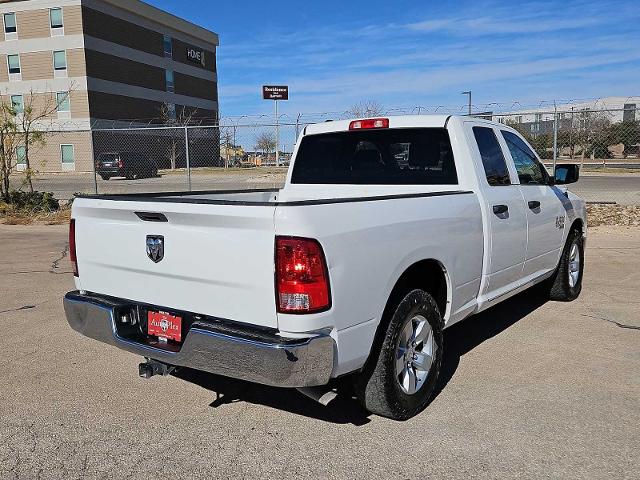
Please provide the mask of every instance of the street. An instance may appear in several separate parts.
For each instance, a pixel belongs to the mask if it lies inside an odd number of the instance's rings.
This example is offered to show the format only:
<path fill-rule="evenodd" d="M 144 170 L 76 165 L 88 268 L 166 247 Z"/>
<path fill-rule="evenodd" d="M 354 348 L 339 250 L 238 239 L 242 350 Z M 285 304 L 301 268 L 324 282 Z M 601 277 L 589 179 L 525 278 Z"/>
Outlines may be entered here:
<path fill-rule="evenodd" d="M 545 302 L 529 291 L 446 330 L 444 367 L 437 397 L 425 411 L 408 422 L 396 422 L 367 414 L 346 393 L 325 408 L 292 390 L 275 389 L 186 370 L 176 376 L 143 380 L 136 375 L 140 358 L 81 336 L 67 326 L 62 307 L 62 296 L 74 286 L 66 252 L 67 230 L 65 226 L 0 226 L 0 329 L 4 339 L 0 359 L 0 478 L 320 478 L 603 478 L 636 478 L 640 443 L 640 319 L 637 286 L 640 282 L 640 231 L 606 226 L 590 230 L 587 246 L 585 282 L 581 298 L 572 303 Z"/>
<path fill-rule="evenodd" d="M 591 174 L 587 173 L 582 175 L 579 182 L 568 188 L 590 202 L 614 202 L 624 205 L 640 205 L 640 174 Z M 265 172 L 258 168 L 244 171 L 215 171 L 209 170 L 201 171 L 193 170 L 191 177 L 192 190 L 242 189 L 279 187 L 284 183 L 285 169 L 278 173 L 273 173 L 273 169 Z M 161 177 L 135 180 L 126 180 L 122 178 L 115 178 L 105 181 L 99 178 L 97 180 L 98 193 L 131 193 L 184 191 L 188 190 L 188 178 L 186 172 L 181 171 L 168 174 L 164 172 Z M 94 179 L 92 174 L 70 174 L 43 174 L 35 177 L 34 186 L 35 190 L 53 192 L 56 198 L 67 200 L 75 193 L 95 193 Z M 14 187 L 20 186 L 15 178 Z"/>

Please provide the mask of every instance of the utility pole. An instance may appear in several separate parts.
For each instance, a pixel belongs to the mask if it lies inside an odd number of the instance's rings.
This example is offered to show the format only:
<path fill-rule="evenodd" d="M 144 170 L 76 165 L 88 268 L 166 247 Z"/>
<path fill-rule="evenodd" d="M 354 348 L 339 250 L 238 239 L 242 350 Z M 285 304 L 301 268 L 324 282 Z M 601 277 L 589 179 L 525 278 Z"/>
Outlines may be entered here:
<path fill-rule="evenodd" d="M 472 92 L 470 91 L 466 91 L 461 93 L 461 94 L 469 96 L 468 97 L 468 115 L 471 116 L 472 112 Z"/>
<path fill-rule="evenodd" d="M 556 101 L 554 99 L 554 106 L 553 129 L 553 171 L 555 175 L 555 170 L 557 161 L 558 153 L 558 131 L 559 125 L 557 107 Z"/>

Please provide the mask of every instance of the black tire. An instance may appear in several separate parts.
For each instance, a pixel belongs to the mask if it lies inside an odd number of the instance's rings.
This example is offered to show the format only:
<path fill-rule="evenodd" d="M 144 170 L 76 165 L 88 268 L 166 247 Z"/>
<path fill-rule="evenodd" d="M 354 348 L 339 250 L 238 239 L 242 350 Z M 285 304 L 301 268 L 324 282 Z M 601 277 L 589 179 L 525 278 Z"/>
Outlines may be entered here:
<path fill-rule="evenodd" d="M 389 318 L 382 318 L 386 327 L 381 345 L 377 351 L 373 351 L 365 369 L 356 378 L 356 395 L 364 408 L 375 414 L 397 420 L 406 420 L 414 416 L 425 408 L 431 398 L 437 383 L 443 356 L 443 320 L 433 296 L 422 290 L 416 289 L 409 292 L 394 306 L 389 311 Z M 436 348 L 434 357 L 424 383 L 411 395 L 402 390 L 396 372 L 396 353 L 402 331 L 407 322 L 411 321 L 417 315 L 424 317 L 431 327 Z"/>
<path fill-rule="evenodd" d="M 125 173 L 125 177 L 127 180 L 131 180 L 135 179 L 135 175 L 132 171 L 128 171 Z"/>
<path fill-rule="evenodd" d="M 108 181 L 110 178 L 110 176 L 106 175 L 100 175 L 101 177 L 104 181 Z"/>
<path fill-rule="evenodd" d="M 551 300 L 562 301 L 573 301 L 580 295 L 582 287 L 582 282 L 584 266 L 584 240 L 581 232 L 577 229 L 573 229 L 569 234 L 558 265 L 553 275 L 547 281 L 545 285 L 548 295 Z M 577 281 L 571 286 L 569 274 L 571 259 L 571 251 L 574 244 L 578 250 L 579 268 Z"/>

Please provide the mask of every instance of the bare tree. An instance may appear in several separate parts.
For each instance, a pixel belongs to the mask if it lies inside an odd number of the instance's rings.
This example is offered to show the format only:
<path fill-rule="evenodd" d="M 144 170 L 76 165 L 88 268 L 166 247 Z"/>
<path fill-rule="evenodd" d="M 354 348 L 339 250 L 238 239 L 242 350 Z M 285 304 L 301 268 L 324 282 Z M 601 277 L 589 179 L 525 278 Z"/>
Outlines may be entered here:
<path fill-rule="evenodd" d="M 57 111 L 61 105 L 67 101 L 71 92 L 71 89 L 61 96 L 56 93 L 48 93 L 42 94 L 34 93 L 32 89 L 29 94 L 23 97 L 23 112 L 15 112 L 18 126 L 19 134 L 22 138 L 22 145 L 24 146 L 25 176 L 25 183 L 28 187 L 31 194 L 34 190 L 32 180 L 35 171 L 31 168 L 30 152 L 33 147 L 42 146 L 46 143 L 45 134 L 46 129 L 44 124 L 46 120 L 50 119 L 51 115 Z"/>
<path fill-rule="evenodd" d="M 373 117 L 378 116 L 384 114 L 384 110 L 381 104 L 374 100 L 365 100 L 367 101 L 362 101 L 355 104 L 349 109 L 347 111 L 348 116 L 354 118 L 362 118 Z"/>
<path fill-rule="evenodd" d="M 17 150 L 19 141 L 18 126 L 16 122 L 16 114 L 14 106 L 3 103 L 0 106 L 0 196 L 5 202 L 9 202 L 10 180 L 10 176 L 17 164 Z"/>
<path fill-rule="evenodd" d="M 182 127 L 190 126 L 197 111 L 195 108 L 188 113 L 183 107 L 178 113 L 174 105 L 171 109 L 168 104 L 163 103 L 160 108 L 160 112 L 159 119 L 162 124 L 167 126 Z M 171 170 L 175 170 L 177 167 L 178 147 L 182 142 L 182 138 L 178 139 L 176 135 L 171 135 L 167 153 L 170 163 Z"/>
<path fill-rule="evenodd" d="M 232 130 L 228 127 L 220 129 L 221 133 L 220 143 L 223 145 L 224 153 L 225 164 L 225 168 L 228 168 L 230 163 L 230 152 L 232 148 L 235 149 L 235 145 L 233 145 L 234 136 Z"/>
<path fill-rule="evenodd" d="M 261 134 L 256 138 L 256 142 L 255 149 L 263 151 L 268 158 L 270 152 L 275 150 L 276 146 L 276 142 L 275 135 L 271 132 L 265 132 Z"/>

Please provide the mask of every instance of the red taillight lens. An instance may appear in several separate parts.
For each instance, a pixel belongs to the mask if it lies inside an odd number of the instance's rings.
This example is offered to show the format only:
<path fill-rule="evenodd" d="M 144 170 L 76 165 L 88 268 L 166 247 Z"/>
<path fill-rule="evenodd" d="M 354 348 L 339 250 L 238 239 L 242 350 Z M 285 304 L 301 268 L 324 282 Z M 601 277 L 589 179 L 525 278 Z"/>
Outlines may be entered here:
<path fill-rule="evenodd" d="M 74 276 L 77 277 L 79 276 L 78 271 L 77 258 L 76 253 L 75 230 L 75 219 L 71 219 L 70 223 L 69 234 L 69 257 L 72 264 Z"/>
<path fill-rule="evenodd" d="M 118 166 L 119 168 L 123 168 L 124 166 L 124 164 L 122 160 L 119 160 L 118 162 Z"/>
<path fill-rule="evenodd" d="M 279 313 L 311 313 L 326 310 L 331 307 L 330 291 L 327 267 L 322 248 L 317 240 L 291 237 L 276 237 L 276 293 Z"/>
<path fill-rule="evenodd" d="M 349 126 L 349 130 L 373 129 L 384 128 L 389 128 L 389 118 L 378 118 L 376 119 L 368 119 L 352 121 Z"/>

